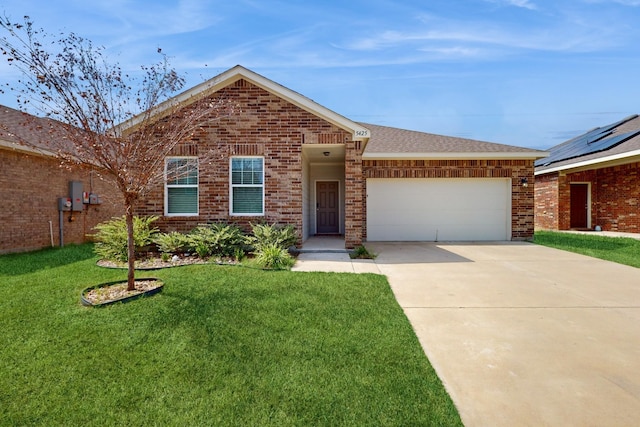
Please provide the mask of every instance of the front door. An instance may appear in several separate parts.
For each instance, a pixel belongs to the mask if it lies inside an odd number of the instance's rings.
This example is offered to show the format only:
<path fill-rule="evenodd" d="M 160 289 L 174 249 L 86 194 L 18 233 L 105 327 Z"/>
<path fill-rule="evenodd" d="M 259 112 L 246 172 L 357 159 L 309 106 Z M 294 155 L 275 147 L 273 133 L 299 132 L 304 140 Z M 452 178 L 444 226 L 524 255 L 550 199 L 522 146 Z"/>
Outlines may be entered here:
<path fill-rule="evenodd" d="M 588 228 L 588 192 L 589 184 L 570 184 L 570 228 Z"/>
<path fill-rule="evenodd" d="M 317 223 L 316 234 L 339 234 L 339 183 L 335 181 L 318 181 L 316 184 L 316 201 L 317 205 L 316 218 Z"/>

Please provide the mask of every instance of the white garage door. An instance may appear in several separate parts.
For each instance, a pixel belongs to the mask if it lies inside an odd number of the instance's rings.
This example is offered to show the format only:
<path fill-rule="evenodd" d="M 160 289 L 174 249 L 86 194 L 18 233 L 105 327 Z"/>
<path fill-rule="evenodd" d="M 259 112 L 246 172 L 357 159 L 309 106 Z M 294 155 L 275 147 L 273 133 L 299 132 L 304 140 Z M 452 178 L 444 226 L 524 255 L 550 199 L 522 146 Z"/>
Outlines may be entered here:
<path fill-rule="evenodd" d="M 367 241 L 475 241 L 510 240 L 511 228 L 511 183 L 509 179 L 367 179 Z"/>

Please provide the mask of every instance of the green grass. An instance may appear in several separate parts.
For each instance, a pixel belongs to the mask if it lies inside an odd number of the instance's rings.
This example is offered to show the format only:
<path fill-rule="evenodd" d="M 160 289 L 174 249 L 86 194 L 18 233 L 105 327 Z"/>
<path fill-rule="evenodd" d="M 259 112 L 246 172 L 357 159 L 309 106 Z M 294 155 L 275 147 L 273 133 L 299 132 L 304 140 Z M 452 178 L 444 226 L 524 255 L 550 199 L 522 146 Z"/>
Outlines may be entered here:
<path fill-rule="evenodd" d="M 580 234 L 544 231 L 539 231 L 535 233 L 534 242 L 541 245 L 552 247 L 585 255 L 618 263 L 640 268 L 640 240 L 630 238 L 610 237 L 594 234 Z"/>
<path fill-rule="evenodd" d="M 200 265 L 157 271 L 153 275 L 165 280 L 164 292 L 149 298 L 102 308 L 86 308 L 79 304 L 80 291 L 89 286 L 126 277 L 124 272 L 98 268 L 90 244 L 0 257 L 0 425 L 165 426 L 235 425 L 242 426 L 360 426 L 461 425 L 458 413 L 425 356 L 407 320 L 383 276 L 260 270 L 235 266 Z"/>

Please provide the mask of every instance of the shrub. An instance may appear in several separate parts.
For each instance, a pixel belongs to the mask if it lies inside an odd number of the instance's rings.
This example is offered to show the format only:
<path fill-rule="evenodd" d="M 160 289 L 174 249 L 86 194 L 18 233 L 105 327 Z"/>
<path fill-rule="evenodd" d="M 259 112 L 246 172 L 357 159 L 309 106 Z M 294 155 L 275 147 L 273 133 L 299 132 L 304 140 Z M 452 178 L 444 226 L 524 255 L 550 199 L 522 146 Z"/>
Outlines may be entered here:
<path fill-rule="evenodd" d="M 153 240 L 162 254 L 178 254 L 186 252 L 189 250 L 190 240 L 185 234 L 174 231 L 167 233 L 158 233 Z"/>
<path fill-rule="evenodd" d="M 255 252 L 260 252 L 265 247 L 275 246 L 283 249 L 287 249 L 296 243 L 297 237 L 294 227 L 291 225 L 279 225 L 275 224 L 271 225 L 267 224 L 251 224 L 252 230 L 252 235 L 247 237 L 247 243 L 254 248 Z"/>
<path fill-rule="evenodd" d="M 371 252 L 369 252 L 367 248 L 363 246 L 360 246 L 356 248 L 350 253 L 350 257 L 353 259 L 375 259 L 377 255 Z"/>
<path fill-rule="evenodd" d="M 188 235 L 189 247 L 198 254 L 201 258 L 205 258 L 209 256 L 237 256 L 239 250 L 243 250 L 245 237 L 240 228 L 234 225 L 222 224 L 212 224 L 208 225 L 201 225 L 197 227 Z"/>
<path fill-rule="evenodd" d="M 274 243 L 271 243 L 261 246 L 260 250 L 256 253 L 255 262 L 263 268 L 276 269 L 287 269 L 291 267 L 295 261 L 294 259 L 287 250 Z"/>
<path fill-rule="evenodd" d="M 95 228 L 98 230 L 94 236 L 96 240 L 95 252 L 104 259 L 115 261 L 126 262 L 128 258 L 127 241 L 127 231 L 125 217 L 115 218 L 97 225 Z M 137 252 L 141 251 L 148 246 L 153 243 L 153 237 L 160 231 L 156 228 L 152 228 L 151 224 L 159 218 L 158 216 L 140 217 L 134 216 L 134 244 Z"/>

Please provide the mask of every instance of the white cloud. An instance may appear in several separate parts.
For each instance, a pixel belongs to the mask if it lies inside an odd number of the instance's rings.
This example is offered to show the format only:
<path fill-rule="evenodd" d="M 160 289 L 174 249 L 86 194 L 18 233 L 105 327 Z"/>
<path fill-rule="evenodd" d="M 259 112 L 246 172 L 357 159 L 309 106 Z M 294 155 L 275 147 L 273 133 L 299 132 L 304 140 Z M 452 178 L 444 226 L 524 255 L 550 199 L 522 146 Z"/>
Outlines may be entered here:
<path fill-rule="evenodd" d="M 537 6 L 529 0 L 485 0 L 486 2 L 505 4 L 505 5 L 518 7 L 532 10 L 536 10 Z"/>
<path fill-rule="evenodd" d="M 439 48 L 435 47 L 427 47 L 418 49 L 419 51 L 427 53 L 431 53 L 439 55 L 443 57 L 471 57 L 478 56 L 483 54 L 482 50 L 478 48 L 472 48 L 460 46 L 454 46 L 450 47 L 443 47 Z"/>
<path fill-rule="evenodd" d="M 419 15 L 420 25 L 415 25 L 413 29 L 373 31 L 362 37 L 347 39 L 340 47 L 356 52 L 381 52 L 403 51 L 440 52 L 450 58 L 457 57 L 461 59 L 468 57 L 476 58 L 502 56 L 525 51 L 554 52 L 595 52 L 622 45 L 625 39 L 633 37 L 627 30 L 621 31 L 624 25 L 621 21 L 618 27 L 600 24 L 607 21 L 595 20 L 579 14 L 559 13 L 551 18 L 547 17 L 527 25 L 513 22 L 501 21 L 499 17 L 494 20 L 463 20 L 441 18 L 433 15 Z"/>
<path fill-rule="evenodd" d="M 588 3 L 615 3 L 620 4 L 626 6 L 631 6 L 633 7 L 640 6 L 640 0 L 584 0 Z"/>
<path fill-rule="evenodd" d="M 424 50 L 435 44 L 444 46 L 439 49 L 448 48 L 461 53 L 477 52 L 478 46 L 489 45 L 513 49 L 525 49 L 545 51 L 588 51 L 597 50 L 605 41 L 597 34 L 590 34 L 586 31 L 550 31 L 546 30 L 534 31 L 517 31 L 501 29 L 494 29 L 479 27 L 473 29 L 466 25 L 458 28 L 410 32 L 388 31 L 370 37 L 357 39 L 344 46 L 349 49 L 360 51 L 374 51 L 402 47 L 413 47 Z M 459 45 L 466 42 L 467 46 Z M 450 45 L 455 42 L 455 46 Z"/>

